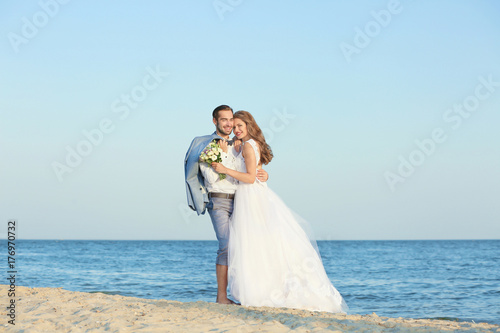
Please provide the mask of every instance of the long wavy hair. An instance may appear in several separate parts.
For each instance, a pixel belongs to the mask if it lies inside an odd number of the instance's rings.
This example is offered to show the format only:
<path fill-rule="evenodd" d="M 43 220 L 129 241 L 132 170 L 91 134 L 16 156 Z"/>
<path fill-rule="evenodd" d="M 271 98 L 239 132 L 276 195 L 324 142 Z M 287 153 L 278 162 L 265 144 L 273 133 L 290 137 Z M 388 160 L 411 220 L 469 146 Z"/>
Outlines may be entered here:
<path fill-rule="evenodd" d="M 249 136 L 257 142 L 259 146 L 260 150 L 260 164 L 266 165 L 271 162 L 273 158 L 273 154 L 270 146 L 266 142 L 265 138 L 262 131 L 256 122 L 254 118 L 249 112 L 245 111 L 237 111 L 232 117 L 242 120 L 246 125 Z"/>

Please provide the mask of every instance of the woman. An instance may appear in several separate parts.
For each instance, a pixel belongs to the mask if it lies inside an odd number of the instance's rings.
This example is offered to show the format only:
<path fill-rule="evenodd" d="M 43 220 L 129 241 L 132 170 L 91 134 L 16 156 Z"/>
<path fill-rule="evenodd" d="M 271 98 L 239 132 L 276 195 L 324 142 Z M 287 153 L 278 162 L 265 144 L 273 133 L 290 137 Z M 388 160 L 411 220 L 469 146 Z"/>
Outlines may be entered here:
<path fill-rule="evenodd" d="M 257 169 L 270 162 L 273 156 L 270 146 L 266 142 L 261 130 L 250 113 L 243 111 L 239 111 L 234 114 L 234 135 L 243 142 L 243 146 L 237 158 L 235 170 L 228 169 L 219 163 L 211 164 L 215 171 L 229 175 L 239 181 L 234 201 L 234 209 L 230 224 L 228 275 L 230 294 L 244 306 L 260 306 L 283 307 L 332 312 L 347 312 L 348 308 L 342 297 L 331 283 L 324 269 L 319 253 L 301 226 L 302 220 L 291 211 L 274 192 L 269 189 L 266 184 L 256 180 Z"/>

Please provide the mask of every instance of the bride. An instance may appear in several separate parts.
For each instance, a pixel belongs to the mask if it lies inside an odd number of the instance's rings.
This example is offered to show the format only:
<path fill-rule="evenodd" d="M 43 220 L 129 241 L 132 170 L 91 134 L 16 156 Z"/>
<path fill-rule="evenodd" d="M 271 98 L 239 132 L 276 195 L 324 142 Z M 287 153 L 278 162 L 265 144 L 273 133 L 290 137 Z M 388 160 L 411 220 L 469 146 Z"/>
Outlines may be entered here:
<path fill-rule="evenodd" d="M 245 111 L 239 111 L 234 114 L 234 134 L 243 144 L 235 165 L 236 170 L 229 169 L 218 163 L 211 164 L 215 171 L 231 176 L 239 181 L 234 201 L 234 211 L 230 221 L 230 235 L 228 249 L 229 263 L 228 277 L 230 294 L 244 306 L 260 306 L 283 307 L 332 312 L 347 312 L 348 308 L 341 295 L 331 283 L 325 271 L 318 251 L 301 226 L 305 222 L 293 213 L 273 191 L 256 179 L 256 172 L 264 164 L 268 164 L 273 158 L 272 150 L 266 142 L 261 130 L 250 113 Z M 227 149 L 227 145 L 222 144 L 221 149 Z"/>

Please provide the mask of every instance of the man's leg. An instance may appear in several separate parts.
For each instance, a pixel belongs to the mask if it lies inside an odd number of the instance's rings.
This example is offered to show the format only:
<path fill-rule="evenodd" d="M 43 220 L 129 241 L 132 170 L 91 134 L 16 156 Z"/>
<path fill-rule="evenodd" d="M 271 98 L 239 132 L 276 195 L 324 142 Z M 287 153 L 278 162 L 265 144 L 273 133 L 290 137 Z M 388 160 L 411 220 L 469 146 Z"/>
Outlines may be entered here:
<path fill-rule="evenodd" d="M 218 286 L 216 303 L 224 304 L 232 304 L 233 302 L 227 298 L 228 274 L 228 252 L 229 230 L 229 221 L 233 208 L 233 201 L 228 199 L 218 198 L 212 198 L 210 204 L 208 205 L 208 209 L 217 238 L 219 242 L 219 248 L 217 252 L 216 269 L 217 282 Z"/>
<path fill-rule="evenodd" d="M 217 303 L 226 304 L 232 304 L 233 302 L 227 298 L 228 275 L 228 266 L 226 265 L 222 265 L 216 264 L 216 272 L 218 288 L 217 293 L 217 297 L 216 301 Z"/>

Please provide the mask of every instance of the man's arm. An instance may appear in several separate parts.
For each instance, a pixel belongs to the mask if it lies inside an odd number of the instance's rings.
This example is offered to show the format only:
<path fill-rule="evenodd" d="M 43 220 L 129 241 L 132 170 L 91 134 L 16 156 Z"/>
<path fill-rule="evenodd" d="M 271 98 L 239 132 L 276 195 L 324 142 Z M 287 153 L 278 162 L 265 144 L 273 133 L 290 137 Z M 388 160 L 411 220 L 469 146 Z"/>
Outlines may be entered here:
<path fill-rule="evenodd" d="M 204 162 L 200 162 L 200 170 L 205 180 L 206 184 L 213 184 L 217 181 L 219 180 L 219 174 L 213 170 L 211 166 Z"/>

